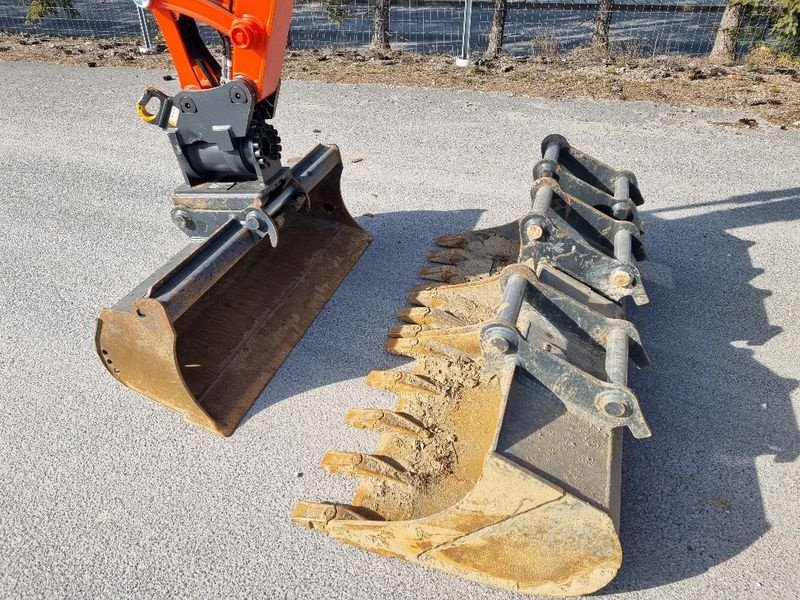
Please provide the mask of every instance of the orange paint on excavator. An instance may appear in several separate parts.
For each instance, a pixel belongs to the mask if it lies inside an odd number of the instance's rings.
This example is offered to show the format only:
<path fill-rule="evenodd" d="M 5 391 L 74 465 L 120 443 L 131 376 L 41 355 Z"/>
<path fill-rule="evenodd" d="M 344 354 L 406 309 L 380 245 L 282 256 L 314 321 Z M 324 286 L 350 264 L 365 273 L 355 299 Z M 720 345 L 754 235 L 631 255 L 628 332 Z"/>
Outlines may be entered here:
<path fill-rule="evenodd" d="M 192 33 L 188 37 L 182 20 L 189 19 L 212 28 L 231 41 L 231 78 L 245 79 L 253 85 L 257 101 L 273 95 L 280 85 L 281 72 L 294 0 L 231 0 L 227 9 L 223 4 L 209 0 L 151 0 L 149 7 L 161 30 L 175 65 L 181 86 L 185 89 L 207 89 L 219 85 L 219 74 L 208 64 L 202 48 L 197 47 Z"/>

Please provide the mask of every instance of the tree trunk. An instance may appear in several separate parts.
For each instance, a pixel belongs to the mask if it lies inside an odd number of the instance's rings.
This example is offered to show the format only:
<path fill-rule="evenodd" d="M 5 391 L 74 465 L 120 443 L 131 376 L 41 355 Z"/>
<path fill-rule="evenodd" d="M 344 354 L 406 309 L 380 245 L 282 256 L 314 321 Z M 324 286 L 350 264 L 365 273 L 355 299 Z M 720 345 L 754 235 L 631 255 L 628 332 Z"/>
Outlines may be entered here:
<path fill-rule="evenodd" d="M 610 41 L 610 28 L 612 17 L 614 0 L 599 0 L 598 12 L 593 25 L 592 42 L 592 48 L 605 55 L 609 55 Z"/>
<path fill-rule="evenodd" d="M 376 50 L 390 50 L 390 45 L 389 29 L 390 23 L 390 10 L 391 0 L 377 0 L 376 2 L 373 29 L 373 34 L 371 47 Z"/>
<path fill-rule="evenodd" d="M 743 13 L 743 6 L 734 4 L 729 1 L 722 16 L 716 35 L 713 47 L 709 56 L 709 60 L 716 63 L 727 64 L 735 62 L 737 51 L 737 37 L 741 24 Z"/>
<path fill-rule="evenodd" d="M 508 9 L 507 0 L 494 0 L 494 10 L 492 24 L 489 32 L 487 49 L 484 56 L 489 59 L 494 59 L 499 55 L 502 49 L 504 30 Z"/>

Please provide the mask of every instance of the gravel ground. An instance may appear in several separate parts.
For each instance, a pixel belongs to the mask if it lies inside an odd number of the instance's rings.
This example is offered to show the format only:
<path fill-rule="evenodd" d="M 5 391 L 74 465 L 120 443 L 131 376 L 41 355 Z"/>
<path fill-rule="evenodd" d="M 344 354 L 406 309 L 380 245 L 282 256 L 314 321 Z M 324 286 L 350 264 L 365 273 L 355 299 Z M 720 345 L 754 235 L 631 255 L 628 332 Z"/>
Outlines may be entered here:
<path fill-rule="evenodd" d="M 622 571 L 606 592 L 621 598 L 792 598 L 800 596 L 798 435 L 800 290 L 795 258 L 800 250 L 800 133 L 764 124 L 744 129 L 716 125 L 750 114 L 611 101 L 544 101 L 501 94 L 294 82 L 284 85 L 278 122 L 288 157 L 302 154 L 318 141 L 337 141 L 345 158 L 344 194 L 351 210 L 376 239 L 231 439 L 217 439 L 112 381 L 93 354 L 94 319 L 184 243 L 168 217 L 169 194 L 179 175 L 164 134 L 139 122 L 130 105 L 146 84 L 163 84 L 160 71 L 0 63 L 7 86 L 0 121 L 0 187 L 3 191 L 0 283 L 0 597 L 295 598 L 510 598 L 508 594 L 349 548 L 290 524 L 288 513 L 298 499 L 350 500 L 354 484 L 316 468 L 325 449 L 371 450 L 374 439 L 341 423 L 349 406 L 392 406 L 394 398 L 363 386 L 365 372 L 399 363 L 381 352 L 385 334 L 435 235 L 514 220 L 528 204 L 529 171 L 545 134 L 560 132 L 580 148 L 635 172 L 646 195 L 648 306 L 633 313 L 654 364 L 632 378 L 655 435 L 650 440 L 627 440 L 621 534 L 626 557 Z"/>

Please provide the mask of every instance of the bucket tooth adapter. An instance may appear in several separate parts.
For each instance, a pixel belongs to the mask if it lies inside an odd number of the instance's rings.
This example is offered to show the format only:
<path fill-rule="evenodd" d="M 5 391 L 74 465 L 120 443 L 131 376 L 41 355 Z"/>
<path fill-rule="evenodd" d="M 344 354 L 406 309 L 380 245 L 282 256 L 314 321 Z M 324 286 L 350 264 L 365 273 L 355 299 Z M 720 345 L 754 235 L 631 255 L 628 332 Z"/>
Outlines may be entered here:
<path fill-rule="evenodd" d="M 625 427 L 637 438 L 649 437 L 650 430 L 628 381 L 629 361 L 641 368 L 649 363 L 636 329 L 624 316 L 624 298 L 647 302 L 635 261 L 644 257 L 639 240 L 641 227 L 630 192 L 634 184 L 630 174 L 613 170 L 574 149 L 561 136 L 549 136 L 543 145 L 544 160 L 535 166 L 531 211 L 515 222 L 498 227 L 440 237 L 429 258 L 440 266 L 424 268 L 421 275 L 438 283 L 415 287 L 389 334 L 386 351 L 415 359 L 410 370 L 370 372 L 365 383 L 400 395 L 395 409 L 354 408 L 347 413 L 346 423 L 380 435 L 375 454 L 330 452 L 321 459 L 324 470 L 356 478 L 359 486 L 350 504 L 300 502 L 291 514 L 294 522 L 371 552 L 407 560 L 488 585 L 531 594 L 582 596 L 604 587 L 615 575 L 622 561 L 619 527 L 622 432 Z M 626 205 L 625 219 L 614 216 L 611 202 Z M 615 178 L 625 177 L 629 185 L 613 184 Z"/>
<path fill-rule="evenodd" d="M 139 4 L 151 10 L 162 31 L 184 89 L 173 97 L 149 87 L 136 106 L 142 119 L 166 130 L 185 181 L 172 194 L 172 220 L 190 239 L 185 248 L 110 309 L 103 310 L 97 322 L 96 345 L 98 355 L 109 372 L 124 385 L 182 414 L 187 420 L 219 435 L 230 435 L 368 245 L 371 237 L 350 217 L 339 192 L 342 163 L 337 146 L 320 144 L 291 168 L 281 165 L 281 139 L 270 122 L 275 112 L 291 8 L 284 0 L 236 0 L 229 10 L 210 0 L 153 0 Z M 215 29 L 222 35 L 225 58 L 223 68 L 206 48 L 198 31 L 198 21 Z"/>

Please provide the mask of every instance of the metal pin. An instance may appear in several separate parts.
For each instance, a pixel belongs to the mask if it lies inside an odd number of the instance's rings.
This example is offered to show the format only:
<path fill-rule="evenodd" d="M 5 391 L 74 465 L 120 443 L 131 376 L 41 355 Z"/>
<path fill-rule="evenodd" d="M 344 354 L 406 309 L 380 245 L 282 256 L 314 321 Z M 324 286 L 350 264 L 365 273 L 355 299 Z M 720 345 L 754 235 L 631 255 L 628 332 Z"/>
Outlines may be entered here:
<path fill-rule="evenodd" d="M 626 229 L 620 229 L 615 233 L 614 240 L 614 255 L 616 259 L 625 264 L 633 264 L 632 251 L 632 247 L 631 232 Z"/>
<path fill-rule="evenodd" d="M 554 141 L 547 145 L 544 155 L 543 159 L 552 161 L 557 163 L 561 148 L 561 143 L 558 141 Z"/>
<path fill-rule="evenodd" d="M 616 201 L 612 207 L 612 213 L 615 218 L 625 220 L 629 218 L 631 209 L 630 190 L 630 181 L 627 175 L 619 175 L 614 182 L 614 197 Z"/>
<path fill-rule="evenodd" d="M 498 320 L 509 323 L 515 327 L 521 308 L 525 292 L 527 290 L 528 282 L 525 278 L 517 274 L 513 274 L 508 279 L 505 286 L 503 301 L 499 308 L 497 315 Z"/>
<path fill-rule="evenodd" d="M 609 331 L 607 339 L 606 348 L 605 368 L 608 382 L 612 383 L 627 386 L 628 370 L 628 349 L 629 339 L 627 334 L 622 328 L 614 328 Z"/>
<path fill-rule="evenodd" d="M 548 185 L 540 185 L 536 192 L 532 208 L 534 212 L 546 215 L 550 209 L 554 192 L 552 188 Z"/>
<path fill-rule="evenodd" d="M 621 175 L 616 178 L 615 183 L 615 188 L 614 195 L 615 199 L 622 200 L 630 200 L 630 181 L 628 177 L 624 175 Z"/>
<path fill-rule="evenodd" d="M 635 274 L 632 268 L 633 263 L 631 233 L 626 229 L 619 229 L 614 236 L 614 256 L 622 264 L 611 272 L 609 279 L 611 284 L 620 287 L 627 288 L 634 284 L 635 280 Z"/>
<path fill-rule="evenodd" d="M 532 205 L 532 213 L 522 222 L 522 231 L 525 237 L 530 241 L 538 241 L 546 236 L 549 221 L 546 216 L 550 209 L 553 196 L 553 189 L 547 185 L 541 185 L 536 189 Z"/>

